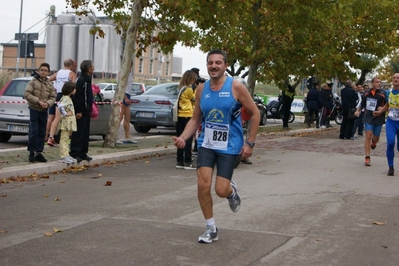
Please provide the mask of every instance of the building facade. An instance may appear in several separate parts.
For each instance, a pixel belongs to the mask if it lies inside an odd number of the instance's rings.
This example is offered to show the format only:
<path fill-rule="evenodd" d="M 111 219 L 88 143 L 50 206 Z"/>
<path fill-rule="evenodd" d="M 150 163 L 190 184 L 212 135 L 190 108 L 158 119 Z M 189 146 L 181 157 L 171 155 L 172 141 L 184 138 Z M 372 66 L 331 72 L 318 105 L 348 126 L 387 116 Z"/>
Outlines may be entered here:
<path fill-rule="evenodd" d="M 63 68 L 63 61 L 68 58 L 77 60 L 78 66 L 81 61 L 89 59 L 93 61 L 95 68 L 95 78 L 110 79 L 114 78 L 120 69 L 123 52 L 121 36 L 117 34 L 111 21 L 107 18 L 80 17 L 70 13 L 62 13 L 57 17 L 53 17 L 47 26 L 46 44 L 34 43 L 34 58 L 27 58 L 26 67 L 27 75 L 30 75 L 30 71 L 38 69 L 40 63 L 45 62 L 49 63 L 52 71 L 56 71 Z M 133 65 L 133 74 L 135 80 L 148 81 L 168 81 L 172 80 L 173 66 L 173 53 L 168 54 L 164 54 L 154 47 L 150 47 L 138 58 L 133 55 L 134 60 Z M 18 58 L 17 54 L 18 48 L 18 43 L 12 43 L 8 44 L 1 44 L 3 47 L 3 55 L 1 63 L 3 70 L 7 70 L 16 71 Z M 95 26 L 100 26 L 105 33 L 105 38 L 90 34 L 90 30 L 94 25 L 97 20 L 101 22 Z M 20 73 L 24 71 L 25 62 L 25 58 L 19 58 L 19 67 Z"/>

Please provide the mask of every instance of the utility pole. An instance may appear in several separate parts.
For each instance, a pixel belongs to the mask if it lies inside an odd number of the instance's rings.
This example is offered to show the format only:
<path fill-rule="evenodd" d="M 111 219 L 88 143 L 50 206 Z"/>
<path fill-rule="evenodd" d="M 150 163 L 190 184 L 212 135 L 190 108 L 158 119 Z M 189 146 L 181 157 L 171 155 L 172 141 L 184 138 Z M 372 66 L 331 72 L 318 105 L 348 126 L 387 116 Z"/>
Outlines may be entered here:
<path fill-rule="evenodd" d="M 19 77 L 19 66 L 20 60 L 19 58 L 21 46 L 21 40 L 18 40 L 18 44 L 16 64 L 16 77 Z M 20 15 L 19 30 L 19 34 L 21 34 L 22 20 L 23 3 L 23 0 L 21 0 Z"/>

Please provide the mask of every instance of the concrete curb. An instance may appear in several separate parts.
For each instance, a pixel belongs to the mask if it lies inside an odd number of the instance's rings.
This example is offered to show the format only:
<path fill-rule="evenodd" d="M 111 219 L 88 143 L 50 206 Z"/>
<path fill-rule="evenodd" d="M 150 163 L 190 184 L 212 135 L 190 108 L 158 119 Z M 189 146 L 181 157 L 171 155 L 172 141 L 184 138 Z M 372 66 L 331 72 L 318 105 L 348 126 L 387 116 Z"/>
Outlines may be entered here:
<path fill-rule="evenodd" d="M 109 161 L 120 161 L 129 160 L 142 157 L 151 156 L 172 154 L 176 152 L 176 146 L 170 145 L 165 147 L 142 149 L 138 150 L 104 154 L 91 156 L 93 160 L 89 162 L 84 161 L 79 164 L 74 164 L 70 166 L 78 166 L 94 164 L 102 164 Z M 37 163 L 21 166 L 8 167 L 0 169 L 0 178 L 4 178 L 28 176 L 34 174 L 41 175 L 59 171 L 61 171 L 69 167 L 64 164 L 55 161 L 44 163 Z M 339 127 L 325 129 L 312 127 L 312 128 L 292 130 L 282 131 L 269 133 L 264 135 L 280 137 L 289 136 L 295 136 L 304 133 L 320 131 L 331 131 L 335 130 Z M 26 149 L 25 147 L 20 149 Z"/>
<path fill-rule="evenodd" d="M 144 149 L 139 150 L 105 154 L 92 156 L 93 160 L 89 162 L 84 161 L 78 164 L 74 164 L 69 167 L 74 166 L 78 166 L 96 164 L 101 164 L 110 161 L 117 161 L 129 160 L 143 157 L 161 155 L 166 155 L 171 154 L 176 152 L 176 147 L 172 146 Z M 68 166 L 62 163 L 55 161 L 44 163 L 38 163 L 22 166 L 7 167 L 0 170 L 0 178 L 20 177 L 25 176 L 29 176 L 33 174 L 41 175 L 59 171 L 68 168 Z"/>

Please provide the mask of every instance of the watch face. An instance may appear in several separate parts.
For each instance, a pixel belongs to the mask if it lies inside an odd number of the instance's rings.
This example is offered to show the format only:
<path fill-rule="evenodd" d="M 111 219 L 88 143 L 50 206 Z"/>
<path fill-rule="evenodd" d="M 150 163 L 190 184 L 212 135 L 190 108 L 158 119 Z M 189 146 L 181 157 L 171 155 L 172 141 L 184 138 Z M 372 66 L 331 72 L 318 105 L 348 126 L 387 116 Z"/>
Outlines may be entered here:
<path fill-rule="evenodd" d="M 255 145 L 255 143 L 250 142 L 246 142 L 252 149 Z"/>

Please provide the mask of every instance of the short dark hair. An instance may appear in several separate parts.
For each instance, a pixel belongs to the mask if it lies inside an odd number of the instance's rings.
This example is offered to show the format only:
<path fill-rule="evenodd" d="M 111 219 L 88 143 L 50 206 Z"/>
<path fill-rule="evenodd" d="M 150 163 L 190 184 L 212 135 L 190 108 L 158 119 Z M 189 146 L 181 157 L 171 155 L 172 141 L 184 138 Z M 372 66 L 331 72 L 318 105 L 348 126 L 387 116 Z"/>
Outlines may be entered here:
<path fill-rule="evenodd" d="M 194 67 L 195 68 L 193 68 L 190 70 L 194 72 L 198 75 L 196 76 L 199 76 L 199 72 L 200 70 L 199 69 Z"/>
<path fill-rule="evenodd" d="M 208 61 L 209 56 L 215 54 L 219 54 L 223 56 L 223 59 L 226 64 L 228 62 L 226 53 L 223 51 L 219 49 L 214 49 L 210 51 L 209 51 L 207 55 L 206 61 Z"/>
<path fill-rule="evenodd" d="M 71 67 L 73 64 L 73 60 L 69 58 L 70 59 L 65 59 L 64 62 L 64 67 Z"/>
<path fill-rule="evenodd" d="M 90 67 L 92 67 L 92 61 L 90 60 L 83 60 L 80 65 L 80 68 L 82 73 L 86 73 L 88 72 Z"/>
<path fill-rule="evenodd" d="M 44 62 L 40 64 L 39 69 L 42 67 L 47 67 L 49 72 L 50 70 L 50 65 L 48 63 Z"/>
<path fill-rule="evenodd" d="M 68 82 L 70 81 L 66 82 L 65 82 L 62 88 L 62 94 L 65 95 L 70 95 L 72 92 L 76 87 L 75 83 L 73 82 Z"/>

